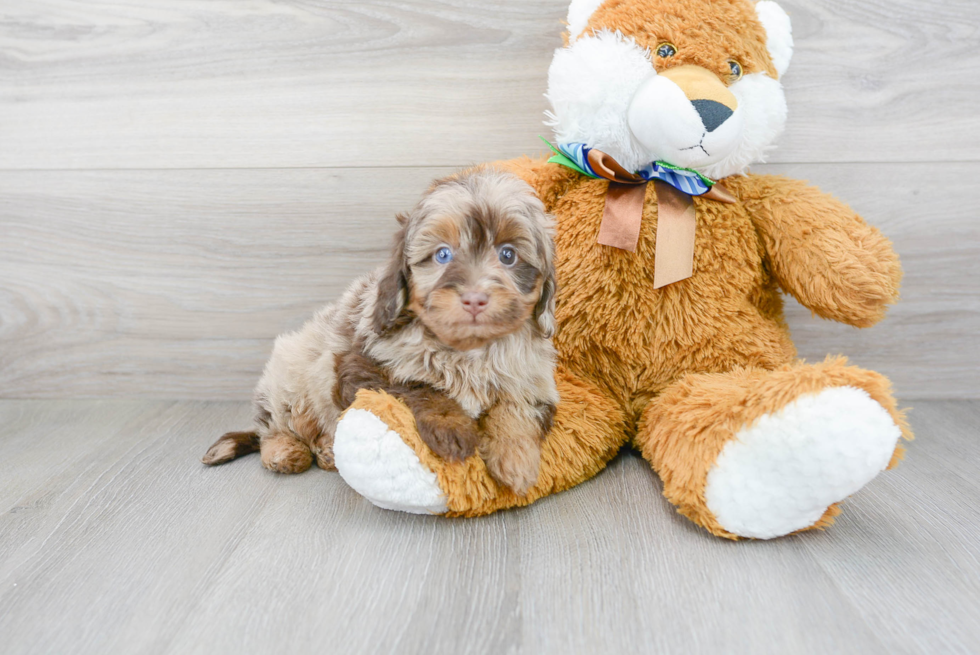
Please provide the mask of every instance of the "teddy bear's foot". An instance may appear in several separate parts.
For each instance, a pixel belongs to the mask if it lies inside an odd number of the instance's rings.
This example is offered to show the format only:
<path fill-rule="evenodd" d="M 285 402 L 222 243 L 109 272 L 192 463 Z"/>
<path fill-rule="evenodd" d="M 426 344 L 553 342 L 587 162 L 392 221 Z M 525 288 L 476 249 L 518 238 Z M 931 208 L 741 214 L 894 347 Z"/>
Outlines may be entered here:
<path fill-rule="evenodd" d="M 827 513 L 829 508 L 859 490 L 887 467 L 902 432 L 886 410 L 864 391 L 853 387 L 836 387 L 800 397 L 776 412 L 762 415 L 755 423 L 740 430 L 725 446 L 708 475 L 704 493 L 707 506 L 724 529 L 738 536 L 765 539 L 784 535 L 813 526 Z"/>
<path fill-rule="evenodd" d="M 896 409 L 885 377 L 847 365 L 843 358 L 816 365 L 792 365 L 776 371 L 741 369 L 727 374 L 688 375 L 666 391 L 647 411 L 637 442 L 663 478 L 665 495 L 687 516 L 717 535 L 726 537 L 772 538 L 833 523 L 837 503 L 854 493 L 900 458 L 904 419 Z"/>
<path fill-rule="evenodd" d="M 348 485 L 375 505 L 382 508 L 420 514 L 441 514 L 447 511 L 446 496 L 439 486 L 436 474 L 424 466 L 415 451 L 379 417 L 367 409 L 350 408 L 338 423 L 335 434 L 334 449 L 334 464 Z"/>
<path fill-rule="evenodd" d="M 401 401 L 381 391 L 362 390 L 340 421 L 335 432 L 334 453 L 335 464 L 342 477 L 353 489 L 379 507 L 415 513 L 432 513 L 453 516 L 479 516 L 505 508 L 526 505 L 542 497 L 571 487 L 595 475 L 618 450 L 624 441 L 624 418 L 618 408 L 592 385 L 560 371 L 556 378 L 561 399 L 555 417 L 553 429 L 541 445 L 540 464 L 536 482 L 521 495 L 494 479 L 478 454 L 461 461 L 447 461 L 436 456 L 420 439 L 412 413 Z"/>

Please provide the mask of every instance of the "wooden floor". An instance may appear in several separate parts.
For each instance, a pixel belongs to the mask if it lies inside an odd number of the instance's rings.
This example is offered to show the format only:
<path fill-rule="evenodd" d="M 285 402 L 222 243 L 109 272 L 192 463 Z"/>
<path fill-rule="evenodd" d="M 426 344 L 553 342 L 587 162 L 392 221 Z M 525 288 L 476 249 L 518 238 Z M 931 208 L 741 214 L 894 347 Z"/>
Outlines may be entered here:
<path fill-rule="evenodd" d="M 732 543 L 711 537 L 672 512 L 661 496 L 658 479 L 635 453 L 622 453 L 600 477 L 528 508 L 474 520 L 411 516 L 376 509 L 347 488 L 337 474 L 315 470 L 292 478 L 269 473 L 252 457 L 210 470 L 197 460 L 217 432 L 246 424 L 249 412 L 245 403 L 135 401 L 0 401 L 0 650 L 4 653 L 562 653 L 575 652 L 778 653 L 966 653 L 980 650 L 980 485 L 975 453 L 980 417 L 980 401 L 920 401 L 911 416 L 918 436 L 901 468 L 884 474 L 850 500 L 833 529 L 767 542 Z"/>

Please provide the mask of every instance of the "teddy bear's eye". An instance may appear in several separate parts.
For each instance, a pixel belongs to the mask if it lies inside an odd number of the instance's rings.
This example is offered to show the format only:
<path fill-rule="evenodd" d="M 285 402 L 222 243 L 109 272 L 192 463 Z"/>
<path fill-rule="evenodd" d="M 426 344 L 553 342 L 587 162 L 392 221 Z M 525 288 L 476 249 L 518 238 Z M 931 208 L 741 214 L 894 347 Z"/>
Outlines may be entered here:
<path fill-rule="evenodd" d="M 742 78 L 743 74 L 743 69 L 741 65 L 738 61 L 734 60 L 729 60 L 728 63 L 731 72 L 730 77 L 730 82 L 735 82 Z"/>
<path fill-rule="evenodd" d="M 657 56 L 661 58 L 667 58 L 672 57 L 677 54 L 677 49 L 673 44 L 669 43 L 664 43 L 659 45 L 656 51 Z"/>

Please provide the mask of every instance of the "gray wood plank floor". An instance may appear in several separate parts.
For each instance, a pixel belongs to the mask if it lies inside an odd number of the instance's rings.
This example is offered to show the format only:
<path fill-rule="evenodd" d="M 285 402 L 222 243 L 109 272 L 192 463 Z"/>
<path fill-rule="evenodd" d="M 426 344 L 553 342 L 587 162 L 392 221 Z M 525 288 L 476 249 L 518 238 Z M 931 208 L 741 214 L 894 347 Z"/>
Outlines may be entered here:
<path fill-rule="evenodd" d="M 624 452 L 597 479 L 527 508 L 469 521 L 410 516 L 375 509 L 347 488 L 337 474 L 315 470 L 289 478 L 264 471 L 254 456 L 211 470 L 197 460 L 216 433 L 245 424 L 250 410 L 244 403 L 148 401 L 6 401 L 0 401 L 0 647 L 4 653 L 238 653 L 242 652 L 469 653 L 669 652 L 688 653 L 966 653 L 980 649 L 980 480 L 974 452 L 980 424 L 980 401 L 920 401 L 910 417 L 918 435 L 906 462 L 851 498 L 834 529 L 767 542 L 730 543 L 710 537 L 674 513 L 661 496 L 657 478 L 636 454 Z"/>

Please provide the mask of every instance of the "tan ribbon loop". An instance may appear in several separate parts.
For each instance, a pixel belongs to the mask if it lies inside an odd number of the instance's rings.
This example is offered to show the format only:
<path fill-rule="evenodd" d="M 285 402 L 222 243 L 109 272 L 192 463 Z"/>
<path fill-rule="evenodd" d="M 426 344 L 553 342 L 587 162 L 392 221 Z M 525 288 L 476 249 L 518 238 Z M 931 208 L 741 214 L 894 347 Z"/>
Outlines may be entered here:
<path fill-rule="evenodd" d="M 692 197 L 664 182 L 654 180 L 658 203 L 658 217 L 655 253 L 654 288 L 657 289 L 692 276 L 696 225 L 696 211 Z M 602 221 L 599 228 L 598 243 L 635 253 L 640 231 L 647 184 L 642 177 L 626 171 L 612 156 L 592 148 L 588 153 L 589 164 L 595 173 L 609 181 Z M 702 197 L 727 204 L 738 203 L 737 197 L 721 184 L 715 183 Z"/>
<path fill-rule="evenodd" d="M 594 149 L 589 151 L 588 156 L 589 163 L 595 173 L 609 180 L 622 183 L 628 183 L 641 184 L 646 182 L 641 176 L 626 171 L 612 156 Z"/>
<path fill-rule="evenodd" d="M 692 197 L 661 181 L 655 181 L 654 185 L 658 201 L 658 216 L 655 255 L 654 288 L 657 289 L 692 276 L 696 225 L 696 212 Z"/>
<path fill-rule="evenodd" d="M 720 183 L 715 183 L 702 197 L 728 204 L 736 204 L 738 201 L 737 197 L 730 191 Z"/>
<path fill-rule="evenodd" d="M 598 243 L 635 253 L 641 227 L 643 207 L 647 185 L 642 177 L 628 172 L 612 157 L 603 152 L 592 149 L 588 154 L 590 167 L 599 175 L 610 180 L 605 202 L 604 212 L 598 235 Z"/>
<path fill-rule="evenodd" d="M 598 243 L 635 253 L 641 227 L 643 207 L 647 186 L 645 182 L 639 184 L 614 182 L 610 181 L 606 196 L 604 211 L 598 234 Z"/>

